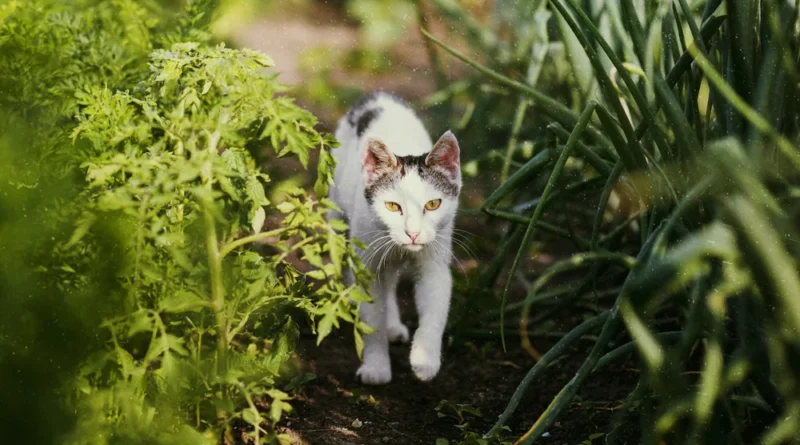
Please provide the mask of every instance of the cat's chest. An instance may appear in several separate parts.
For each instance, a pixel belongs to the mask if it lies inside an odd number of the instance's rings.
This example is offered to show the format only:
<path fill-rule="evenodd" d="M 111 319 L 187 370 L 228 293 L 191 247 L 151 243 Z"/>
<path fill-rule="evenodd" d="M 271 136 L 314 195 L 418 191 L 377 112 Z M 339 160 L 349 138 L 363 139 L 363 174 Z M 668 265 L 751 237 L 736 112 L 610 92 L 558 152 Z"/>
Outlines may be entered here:
<path fill-rule="evenodd" d="M 404 252 L 401 254 L 396 256 L 391 266 L 395 269 L 397 273 L 406 278 L 415 279 L 420 273 L 431 261 L 431 256 L 429 251 L 425 250 L 421 252 Z"/>

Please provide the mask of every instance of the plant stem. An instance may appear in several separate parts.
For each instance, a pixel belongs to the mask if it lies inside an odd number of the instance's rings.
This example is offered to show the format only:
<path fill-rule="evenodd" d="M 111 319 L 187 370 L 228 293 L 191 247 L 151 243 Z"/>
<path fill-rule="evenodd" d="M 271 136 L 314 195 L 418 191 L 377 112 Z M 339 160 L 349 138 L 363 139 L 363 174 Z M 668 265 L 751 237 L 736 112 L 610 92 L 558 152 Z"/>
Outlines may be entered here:
<path fill-rule="evenodd" d="M 506 424 L 515 411 L 531 382 L 551 363 L 568 349 L 570 345 L 587 333 L 601 324 L 605 322 L 610 313 L 606 312 L 591 318 L 575 328 L 566 335 L 545 353 L 541 358 L 529 371 L 520 383 L 511 398 L 503 413 L 499 416 L 498 420 L 490 430 L 486 433 L 484 437 L 489 437 L 505 424 Z"/>
<path fill-rule="evenodd" d="M 567 160 L 582 134 L 587 127 L 592 116 L 597 106 L 596 102 L 589 101 L 571 135 L 564 149 L 560 155 L 552 171 L 541 197 L 541 203 L 544 204 L 548 200 L 560 177 Z M 535 231 L 536 224 L 543 215 L 544 205 L 537 205 L 531 218 L 517 254 L 514 259 L 503 291 L 501 303 L 501 324 L 503 324 L 505 312 L 503 310 L 513 278 L 522 258 L 532 242 Z M 501 330 L 501 341 L 504 351 L 506 350 L 505 341 L 505 337 Z"/>
<path fill-rule="evenodd" d="M 270 231 L 256 234 L 233 241 L 224 246 L 219 253 L 220 259 L 224 258 L 229 253 L 236 248 L 249 243 L 273 237 L 281 234 L 289 230 L 285 228 L 281 228 Z"/>
<path fill-rule="evenodd" d="M 575 395 L 583 383 L 593 371 L 603 352 L 613 337 L 619 330 L 622 324 L 619 312 L 619 304 L 626 298 L 625 296 L 630 290 L 638 269 L 634 269 L 628 275 L 616 303 L 609 313 L 597 341 L 588 356 L 575 375 L 559 392 L 546 409 L 523 436 L 519 438 L 515 445 L 527 445 L 531 443 L 543 434 L 567 406 Z M 645 264 L 652 254 L 655 236 L 651 235 L 640 251 L 636 259 L 638 265 Z"/>
<path fill-rule="evenodd" d="M 437 89 L 442 90 L 447 87 L 447 78 L 442 70 L 440 60 L 435 47 L 429 39 L 422 39 L 424 40 L 430 63 L 434 76 Z M 420 26 L 420 30 L 424 38 L 423 30 L 428 29 L 428 22 L 423 7 L 423 0 L 414 0 L 417 12 L 418 21 Z"/>
<path fill-rule="evenodd" d="M 212 301 L 217 326 L 218 336 L 217 346 L 218 350 L 219 358 L 222 367 L 221 371 L 224 372 L 226 365 L 225 359 L 228 343 L 228 322 L 224 307 L 225 301 L 224 288 L 222 274 L 222 257 L 219 252 L 218 243 L 214 219 L 210 209 L 206 208 L 204 212 L 204 217 L 206 225 L 206 243 L 207 257 L 209 269 Z"/>
<path fill-rule="evenodd" d="M 728 102 L 734 108 L 759 132 L 775 143 L 788 161 L 792 163 L 796 170 L 800 170 L 800 157 L 794 144 L 772 127 L 772 125 L 760 115 L 727 83 L 723 77 L 706 57 L 700 53 L 696 46 L 690 46 L 689 51 L 694 58 L 697 65 L 704 73 L 708 81 Z"/>
<path fill-rule="evenodd" d="M 483 74 L 501 83 L 528 94 L 541 109 L 560 123 L 566 127 L 571 127 L 577 124 L 578 120 L 578 115 L 568 108 L 539 90 L 514 80 L 492 70 L 449 47 L 431 35 L 424 29 L 421 31 L 425 37 L 431 40 L 453 56 L 461 60 Z M 606 147 L 611 147 L 612 145 L 603 133 L 593 126 L 589 124 L 587 131 L 594 139 Z"/>
<path fill-rule="evenodd" d="M 222 256 L 220 252 L 213 212 L 213 202 L 205 201 L 203 214 L 206 232 L 206 248 L 213 308 L 217 327 L 218 335 L 217 343 L 219 372 L 224 374 L 227 370 L 226 358 L 228 343 L 228 322 L 225 310 L 225 303 L 224 286 L 222 274 Z M 209 135 L 208 150 L 210 156 L 217 156 L 217 149 L 221 136 L 220 131 L 215 131 Z M 206 165 L 207 180 L 206 185 L 210 192 L 213 188 L 212 165 L 210 159 Z"/>

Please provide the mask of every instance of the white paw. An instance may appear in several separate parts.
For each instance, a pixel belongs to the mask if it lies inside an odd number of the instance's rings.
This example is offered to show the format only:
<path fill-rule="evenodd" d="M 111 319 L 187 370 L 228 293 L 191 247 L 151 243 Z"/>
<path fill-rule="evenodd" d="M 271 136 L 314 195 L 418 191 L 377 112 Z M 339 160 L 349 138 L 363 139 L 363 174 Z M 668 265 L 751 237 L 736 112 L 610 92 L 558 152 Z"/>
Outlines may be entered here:
<path fill-rule="evenodd" d="M 391 372 L 391 367 L 389 362 L 377 364 L 375 363 L 365 363 L 360 366 L 356 373 L 357 378 L 359 378 L 363 384 L 372 385 L 379 385 L 389 383 L 392 377 Z"/>
<path fill-rule="evenodd" d="M 437 375 L 441 364 L 440 355 L 421 346 L 414 346 L 411 351 L 410 358 L 410 364 L 415 375 L 422 381 L 429 381 Z"/>
<path fill-rule="evenodd" d="M 388 338 L 390 342 L 408 343 L 409 337 L 409 330 L 403 323 L 399 323 L 395 325 L 391 325 L 387 327 Z"/>

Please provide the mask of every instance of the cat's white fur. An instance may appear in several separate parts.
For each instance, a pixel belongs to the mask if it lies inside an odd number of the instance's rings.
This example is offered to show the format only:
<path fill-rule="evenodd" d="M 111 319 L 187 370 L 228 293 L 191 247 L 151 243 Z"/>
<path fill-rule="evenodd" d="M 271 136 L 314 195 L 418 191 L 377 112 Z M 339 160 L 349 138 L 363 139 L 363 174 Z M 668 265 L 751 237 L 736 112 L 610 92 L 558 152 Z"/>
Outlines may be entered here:
<path fill-rule="evenodd" d="M 378 93 L 369 96 L 340 120 L 335 135 L 342 145 L 333 152 L 337 165 L 330 197 L 341 208 L 350 227 L 350 237 L 359 238 L 369 246 L 367 250 L 358 252 L 376 279 L 371 286 L 372 304 L 361 304 L 360 318 L 378 331 L 366 336 L 362 364 L 356 374 L 364 384 L 388 384 L 392 376 L 389 352 L 389 341 L 409 341 L 409 331 L 400 319 L 396 291 L 401 276 L 408 275 L 414 282 L 415 301 L 420 324 L 413 337 L 410 356 L 410 364 L 416 376 L 423 381 L 431 380 L 440 370 L 442 339 L 450 304 L 452 281 L 449 265 L 452 254 L 451 241 L 461 182 L 457 141 L 450 131 L 444 134 L 435 147 L 423 124 L 409 107 L 394 96 Z M 441 184 L 421 177 L 424 171 L 407 168 L 405 174 L 388 188 L 380 188 L 368 201 L 364 190 L 381 175 L 374 167 L 382 161 L 391 166 L 400 157 L 414 156 L 418 159 L 432 151 L 449 155 L 448 161 L 456 167 L 437 169 L 452 181 L 449 193 L 443 193 Z M 425 209 L 425 203 L 441 198 L 440 208 L 430 211 Z M 387 201 L 399 204 L 402 211 L 392 211 L 386 206 Z M 363 117 L 364 111 L 378 109 L 377 116 Z M 385 154 L 379 149 L 387 149 L 390 159 L 380 157 Z M 434 161 L 426 157 L 426 166 Z M 342 217 L 334 213 L 328 217 Z"/>

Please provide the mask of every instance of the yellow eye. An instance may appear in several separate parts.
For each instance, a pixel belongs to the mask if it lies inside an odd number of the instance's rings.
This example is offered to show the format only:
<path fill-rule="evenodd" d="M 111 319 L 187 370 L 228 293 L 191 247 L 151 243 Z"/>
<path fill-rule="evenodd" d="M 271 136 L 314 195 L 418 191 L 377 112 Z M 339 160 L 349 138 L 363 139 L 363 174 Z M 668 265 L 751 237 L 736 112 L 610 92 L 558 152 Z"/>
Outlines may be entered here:
<path fill-rule="evenodd" d="M 400 205 L 394 202 L 387 201 L 386 203 L 385 201 L 385 205 L 387 209 L 393 212 L 399 212 L 401 209 Z"/>
<path fill-rule="evenodd" d="M 431 211 L 438 209 L 441 203 L 441 199 L 435 199 L 437 200 L 432 200 L 427 202 L 425 205 L 425 209 Z"/>

